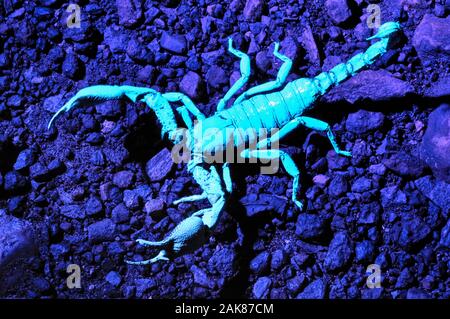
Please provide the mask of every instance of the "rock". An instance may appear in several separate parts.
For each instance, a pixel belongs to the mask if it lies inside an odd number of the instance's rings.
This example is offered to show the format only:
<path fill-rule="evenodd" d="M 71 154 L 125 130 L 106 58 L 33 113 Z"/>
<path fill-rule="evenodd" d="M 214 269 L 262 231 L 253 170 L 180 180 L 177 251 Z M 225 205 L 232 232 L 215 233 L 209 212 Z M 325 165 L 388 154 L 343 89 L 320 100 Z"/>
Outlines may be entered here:
<path fill-rule="evenodd" d="M 339 174 L 335 176 L 334 176 L 329 185 L 328 190 L 329 195 L 336 198 L 348 192 L 348 183 L 347 178 L 345 175 Z"/>
<path fill-rule="evenodd" d="M 424 92 L 424 96 L 430 98 L 440 98 L 445 97 L 450 95 L 450 86 L 447 84 L 450 83 L 450 76 L 445 76 L 438 80 L 439 81 L 433 83 L 430 88 L 429 88 Z"/>
<path fill-rule="evenodd" d="M 116 287 L 118 287 L 120 284 L 122 280 L 122 279 L 119 273 L 115 271 L 111 271 L 106 275 L 105 279 L 107 282 Z"/>
<path fill-rule="evenodd" d="M 98 214 L 103 211 L 103 206 L 101 202 L 97 197 L 93 196 L 86 201 L 85 208 L 86 212 L 89 216 L 93 216 Z"/>
<path fill-rule="evenodd" d="M 421 289 L 417 288 L 410 288 L 407 292 L 406 299 L 431 299 L 431 296 L 427 293 Z"/>
<path fill-rule="evenodd" d="M 402 151 L 392 155 L 391 157 L 382 161 L 385 167 L 386 167 L 401 176 L 412 177 L 418 177 L 424 172 L 424 167 L 418 159 L 407 153 Z"/>
<path fill-rule="evenodd" d="M 117 186 L 121 188 L 127 188 L 131 186 L 133 184 L 134 180 L 134 173 L 130 171 L 121 171 L 113 175 L 113 183 Z"/>
<path fill-rule="evenodd" d="M 268 294 L 269 294 L 272 283 L 271 279 L 268 277 L 260 277 L 255 283 L 252 290 L 253 294 L 256 299 L 260 299 L 267 298 Z"/>
<path fill-rule="evenodd" d="M 180 55 L 185 54 L 187 49 L 187 44 L 186 39 L 184 36 L 180 35 L 171 35 L 167 32 L 163 32 L 161 37 L 160 42 L 161 47 L 172 53 Z"/>
<path fill-rule="evenodd" d="M 397 279 L 397 281 L 395 287 L 396 289 L 400 289 L 405 288 L 411 285 L 414 280 L 414 278 L 409 269 L 408 268 L 404 268 L 401 272 Z"/>
<path fill-rule="evenodd" d="M 285 264 L 287 260 L 287 256 L 285 252 L 283 250 L 279 249 L 274 252 L 273 251 L 271 262 L 271 269 L 277 271 L 275 270 L 280 270 Z"/>
<path fill-rule="evenodd" d="M 352 13 L 350 8 L 348 5 L 347 0 L 326 0 L 325 5 L 325 7 L 329 16 L 335 25 L 340 25 L 344 24 L 352 17 Z"/>
<path fill-rule="evenodd" d="M 164 207 L 164 202 L 163 200 L 159 198 L 154 198 L 156 199 L 150 199 L 150 200 L 146 202 L 144 209 L 147 214 L 150 214 L 154 212 L 162 211 Z"/>
<path fill-rule="evenodd" d="M 190 269 L 193 275 L 194 279 L 194 283 L 207 288 L 211 286 L 211 281 L 207 274 L 204 270 L 199 267 L 195 265 L 193 265 Z"/>
<path fill-rule="evenodd" d="M 258 255 L 250 261 L 250 269 L 256 274 L 262 274 L 268 271 L 269 269 L 271 259 L 271 255 L 269 252 L 265 251 Z"/>
<path fill-rule="evenodd" d="M 314 176 L 313 179 L 314 184 L 318 185 L 319 187 L 323 188 L 327 186 L 330 179 L 328 176 L 321 174 Z"/>
<path fill-rule="evenodd" d="M 38 182 L 44 182 L 50 180 L 52 176 L 51 172 L 48 170 L 46 166 L 39 162 L 38 162 L 34 164 L 29 168 L 29 174 L 32 179 Z"/>
<path fill-rule="evenodd" d="M 214 271 L 219 273 L 222 277 L 227 278 L 231 278 L 235 276 L 237 268 L 237 255 L 235 250 L 229 247 L 218 247 L 214 252 L 208 262 L 208 270 Z"/>
<path fill-rule="evenodd" d="M 84 219 L 85 217 L 85 212 L 80 206 L 76 205 L 66 205 L 60 208 L 60 212 L 62 215 L 72 219 Z"/>
<path fill-rule="evenodd" d="M 450 54 L 450 39 L 448 35 L 448 31 L 450 28 L 450 16 L 446 18 L 438 18 L 430 14 L 425 14 L 415 31 L 412 42 L 422 62 L 433 62 L 436 58 L 441 58 L 447 59 Z"/>
<path fill-rule="evenodd" d="M 4 211 L 0 209 L 0 270 L 8 264 L 19 258 L 29 257 L 33 255 L 35 250 L 35 234 L 33 229 L 31 223 L 12 216 L 6 215 Z"/>
<path fill-rule="evenodd" d="M 420 192 L 443 210 L 447 210 L 450 206 L 450 184 L 442 181 L 436 181 L 431 178 L 431 176 L 426 176 L 415 181 L 415 185 Z"/>
<path fill-rule="evenodd" d="M 398 205 L 406 204 L 407 200 L 406 196 L 404 192 L 400 190 L 398 186 L 390 186 L 380 190 L 381 196 L 381 201 L 382 205 L 384 208 L 393 206 Z"/>
<path fill-rule="evenodd" d="M 310 26 L 306 25 L 303 31 L 302 36 L 302 42 L 303 46 L 308 54 L 309 58 L 309 60 L 312 64 L 316 66 L 320 66 L 321 63 L 320 54 L 316 43 Z"/>
<path fill-rule="evenodd" d="M 335 271 L 341 269 L 347 265 L 350 261 L 353 254 L 353 244 L 350 238 L 347 233 L 343 232 L 337 232 L 331 242 L 327 253 L 324 261 L 324 265 L 327 269 L 331 271 Z"/>
<path fill-rule="evenodd" d="M 403 248 L 407 250 L 414 248 L 422 242 L 429 236 L 432 231 L 430 227 L 419 217 L 410 216 L 410 217 L 402 219 L 402 220 L 399 226 L 400 230 L 399 237 L 397 241 L 399 245 Z"/>
<path fill-rule="evenodd" d="M 116 0 L 117 11 L 119 16 L 119 23 L 127 27 L 133 27 L 139 22 L 142 17 L 142 9 L 141 0 Z"/>
<path fill-rule="evenodd" d="M 114 222 L 110 219 L 104 219 L 104 220 L 97 222 L 96 222 L 92 224 L 87 227 L 89 241 L 92 243 L 99 243 L 107 241 L 112 241 L 115 237 L 115 226 Z"/>
<path fill-rule="evenodd" d="M 206 80 L 209 85 L 214 88 L 219 88 L 227 84 L 228 83 L 228 79 L 223 69 L 217 66 L 213 65 L 213 66 L 209 68 L 206 74 Z"/>
<path fill-rule="evenodd" d="M 173 166 L 173 162 L 170 151 L 166 148 L 165 148 L 154 156 L 147 162 L 146 167 L 146 171 L 149 178 L 151 182 L 155 182 L 163 180 L 170 172 Z"/>
<path fill-rule="evenodd" d="M 306 279 L 306 278 L 303 274 L 299 274 L 301 275 L 298 275 L 293 278 L 289 279 L 286 283 L 286 287 L 288 291 L 292 294 L 297 294 L 302 287 L 304 286 Z"/>
<path fill-rule="evenodd" d="M 125 52 L 127 45 L 129 41 L 127 34 L 121 32 L 119 27 L 115 26 L 110 26 L 105 28 L 104 35 L 104 43 L 109 46 L 110 49 L 112 53 L 116 54 Z"/>
<path fill-rule="evenodd" d="M 180 90 L 191 98 L 195 100 L 196 100 L 200 99 L 203 95 L 204 89 L 204 84 L 202 79 L 197 73 L 190 71 L 184 75 L 184 76 L 180 83 Z"/>
<path fill-rule="evenodd" d="M 450 247 L 450 218 L 447 222 L 447 224 L 442 228 L 441 235 L 440 239 L 439 244 L 441 247 L 449 249 Z"/>
<path fill-rule="evenodd" d="M 351 190 L 356 193 L 363 193 L 371 189 L 372 188 L 372 184 L 371 180 L 365 177 L 359 177 L 361 178 L 357 178 L 352 185 Z"/>
<path fill-rule="evenodd" d="M 136 297 L 141 298 L 142 298 L 143 294 L 157 287 L 158 285 L 155 279 L 151 278 L 141 278 L 135 280 L 136 288 Z"/>
<path fill-rule="evenodd" d="M 325 220 L 316 214 L 308 214 L 302 213 L 304 214 L 299 214 L 296 225 L 296 235 L 301 239 L 306 241 L 320 238 L 326 231 L 326 227 Z"/>
<path fill-rule="evenodd" d="M 124 193 L 123 201 L 126 207 L 129 208 L 134 209 L 139 208 L 140 204 L 140 198 L 138 194 L 134 191 L 130 190 L 125 190 Z"/>
<path fill-rule="evenodd" d="M 4 190 L 10 192 L 15 192 L 19 191 L 23 189 L 27 186 L 27 179 L 19 173 L 16 171 L 13 171 L 6 173 L 4 177 Z"/>
<path fill-rule="evenodd" d="M 388 101 L 393 99 L 402 98 L 415 92 L 413 87 L 408 83 L 394 77 L 388 72 L 384 70 L 380 70 L 374 71 L 370 70 L 366 70 L 359 73 L 355 76 L 335 87 L 322 98 L 329 103 L 341 103 L 346 101 L 351 104 L 363 103 L 365 101 L 377 102 Z M 383 86 L 379 84 L 383 82 Z"/>
<path fill-rule="evenodd" d="M 299 299 L 324 299 L 326 294 L 327 285 L 326 283 L 323 279 L 319 278 L 310 283 L 302 292 L 298 294 L 296 298 Z"/>
<path fill-rule="evenodd" d="M 450 184 L 450 162 L 449 158 L 450 150 L 450 104 L 443 104 L 436 109 L 429 115 L 428 126 L 422 140 L 421 149 L 425 162 L 432 170 L 435 177 L 444 181 Z"/>
<path fill-rule="evenodd" d="M 64 75 L 73 80 L 77 80 L 81 79 L 84 75 L 84 69 L 82 63 L 75 54 L 71 53 L 67 54 L 65 59 L 62 65 L 62 71 Z"/>
<path fill-rule="evenodd" d="M 60 95 L 56 95 L 45 98 L 44 102 L 43 103 L 43 108 L 47 111 L 51 113 L 54 113 L 58 111 L 64 104 L 64 98 L 63 100 L 64 95 L 62 94 L 58 94 Z"/>
<path fill-rule="evenodd" d="M 350 163 L 349 159 L 346 157 L 338 154 L 333 150 L 329 150 L 326 156 L 328 165 L 328 168 L 332 170 L 341 170 L 347 167 Z"/>
<path fill-rule="evenodd" d="M 371 112 L 363 110 L 357 111 L 359 112 L 349 114 L 346 121 L 346 126 L 347 130 L 357 134 L 361 134 L 372 131 L 378 129 L 383 126 L 384 122 L 384 114 L 379 112 Z"/>
<path fill-rule="evenodd" d="M 251 194 L 248 196 L 244 196 L 240 201 L 245 207 L 247 216 L 252 217 L 264 214 L 270 212 L 276 212 L 280 215 L 284 213 L 287 204 L 286 200 L 281 199 L 275 196 L 267 194 L 261 194 L 258 196 L 255 194 Z"/>
<path fill-rule="evenodd" d="M 114 223 L 118 224 L 119 223 L 124 223 L 130 220 L 130 213 L 126 206 L 123 204 L 119 204 L 112 210 L 111 217 Z"/>
<path fill-rule="evenodd" d="M 374 256 L 375 248 L 374 244 L 370 241 L 369 240 L 365 240 L 356 244 L 355 253 L 355 255 L 356 261 L 364 263 L 365 262 L 371 262 Z"/>
<path fill-rule="evenodd" d="M 243 15 L 246 21 L 250 21 L 253 22 L 261 19 L 262 14 L 264 7 L 264 1 L 262 0 L 247 0 L 243 11 Z"/>

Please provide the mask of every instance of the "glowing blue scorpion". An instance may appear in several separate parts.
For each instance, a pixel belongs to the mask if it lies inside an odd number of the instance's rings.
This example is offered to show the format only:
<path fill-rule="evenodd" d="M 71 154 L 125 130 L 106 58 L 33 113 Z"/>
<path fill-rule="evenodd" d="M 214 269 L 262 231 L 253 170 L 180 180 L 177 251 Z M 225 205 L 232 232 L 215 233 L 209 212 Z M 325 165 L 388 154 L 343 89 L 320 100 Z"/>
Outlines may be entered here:
<path fill-rule="evenodd" d="M 188 162 L 188 170 L 203 190 L 202 194 L 185 197 L 174 202 L 175 205 L 179 203 L 207 199 L 212 206 L 196 212 L 178 224 L 167 238 L 157 242 L 137 238 L 137 243 L 147 246 L 160 248 L 160 252 L 152 259 L 141 261 L 127 261 L 127 263 L 141 265 L 148 264 L 196 249 L 205 242 L 209 230 L 215 226 L 222 213 L 226 201 L 226 197 L 232 190 L 229 163 L 225 162 L 222 166 L 222 179 L 215 167 L 204 161 L 205 151 L 224 151 L 230 141 L 236 148 L 259 139 L 257 135 L 244 136 L 236 135 L 232 140 L 211 138 L 218 134 L 227 135 L 224 131 L 228 129 L 279 129 L 275 134 L 259 141 L 254 149 L 244 149 L 239 153 L 242 158 L 251 159 L 280 160 L 288 174 L 293 177 L 292 201 L 302 210 L 302 205 L 298 198 L 298 192 L 300 172 L 291 157 L 281 150 L 271 149 L 270 145 L 276 142 L 300 126 L 326 133 L 336 153 L 345 156 L 351 156 L 350 152 L 341 150 L 338 145 L 328 123 L 302 115 L 311 108 L 318 97 L 324 94 L 334 86 L 354 75 L 387 51 L 391 35 L 400 31 L 400 25 L 394 21 L 381 25 L 376 35 L 367 39 L 380 39 L 364 52 L 356 55 L 347 62 L 339 64 L 328 72 L 324 72 L 313 78 L 301 78 L 285 84 L 286 79 L 292 66 L 292 60 L 278 52 L 279 44 L 275 43 L 273 54 L 283 62 L 275 80 L 252 88 L 244 92 L 236 99 L 231 107 L 226 108 L 227 103 L 234 94 L 245 85 L 250 75 L 250 59 L 246 54 L 233 48 L 231 37 L 228 42 L 228 51 L 240 58 L 240 67 L 241 77 L 229 90 L 218 104 L 216 113 L 210 117 L 205 117 L 188 97 L 181 93 L 161 93 L 149 88 L 126 86 L 113 86 L 101 85 L 88 87 L 81 90 L 64 105 L 52 118 L 49 123 L 49 128 L 58 115 L 82 104 L 96 104 L 107 100 L 127 98 L 134 102 L 144 102 L 156 115 L 162 127 L 162 135 L 167 134 L 168 139 L 175 144 L 180 142 L 182 137 L 170 102 L 177 102 L 182 105 L 176 109 L 179 113 L 192 137 L 188 145 L 191 150 L 190 158 Z M 197 120 L 193 123 L 190 114 Z M 281 90 L 275 91 L 283 86 Z"/>

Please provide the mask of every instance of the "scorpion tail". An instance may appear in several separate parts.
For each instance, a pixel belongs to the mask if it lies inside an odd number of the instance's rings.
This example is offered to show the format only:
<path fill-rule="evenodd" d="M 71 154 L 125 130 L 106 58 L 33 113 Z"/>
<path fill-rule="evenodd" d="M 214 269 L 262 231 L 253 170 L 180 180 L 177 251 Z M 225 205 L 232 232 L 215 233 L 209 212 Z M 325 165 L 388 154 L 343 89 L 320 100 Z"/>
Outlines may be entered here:
<path fill-rule="evenodd" d="M 314 78 L 313 79 L 313 83 L 317 90 L 319 95 L 323 95 L 332 87 L 340 83 L 354 75 L 366 67 L 374 63 L 378 57 L 387 52 L 389 44 L 392 38 L 401 28 L 400 24 L 396 22 L 388 22 L 382 25 L 381 25 L 377 33 L 366 40 L 379 39 L 381 40 L 371 45 L 364 53 L 360 53 L 354 56 L 349 61 L 337 65 L 328 72 L 323 72 Z"/>

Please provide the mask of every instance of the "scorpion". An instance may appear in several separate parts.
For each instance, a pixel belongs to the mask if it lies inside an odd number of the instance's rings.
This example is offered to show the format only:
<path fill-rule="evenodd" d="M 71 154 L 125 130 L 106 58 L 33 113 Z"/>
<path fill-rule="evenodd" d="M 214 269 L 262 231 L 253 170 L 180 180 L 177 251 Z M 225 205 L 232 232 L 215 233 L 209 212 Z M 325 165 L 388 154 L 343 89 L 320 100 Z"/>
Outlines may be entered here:
<path fill-rule="evenodd" d="M 318 97 L 364 68 L 374 63 L 377 58 L 387 52 L 392 36 L 401 30 L 400 24 L 396 22 L 387 22 L 379 27 L 378 32 L 366 40 L 378 39 L 365 52 L 357 54 L 344 63 L 340 63 L 327 72 L 323 72 L 313 78 L 302 78 L 285 83 L 293 63 L 291 59 L 279 52 L 279 43 L 274 44 L 273 55 L 283 62 L 277 74 L 276 80 L 261 84 L 249 89 L 236 98 L 233 104 L 227 109 L 227 104 L 234 94 L 245 85 L 249 78 L 251 69 L 249 56 L 233 47 L 232 37 L 228 38 L 228 51 L 240 59 L 240 70 L 241 76 L 218 103 L 215 115 L 207 117 L 197 108 L 190 98 L 179 92 L 161 93 L 153 89 L 125 85 L 121 86 L 101 85 L 87 87 L 81 90 L 53 115 L 49 123 L 48 129 L 61 113 L 83 104 L 94 105 L 109 100 L 128 99 L 135 103 L 143 102 L 154 112 L 161 126 L 161 135 L 176 145 L 183 137 L 176 120 L 175 111 L 178 112 L 188 131 L 193 138 L 189 139 L 188 146 L 191 150 L 187 165 L 187 169 L 202 190 L 201 194 L 188 196 L 174 201 L 174 205 L 184 202 L 190 202 L 207 199 L 211 206 L 198 211 L 180 222 L 165 239 L 158 241 L 150 241 L 143 239 L 135 239 L 138 244 L 159 249 L 159 253 L 151 259 L 139 261 L 124 260 L 130 264 L 145 265 L 193 251 L 205 243 L 208 234 L 216 225 L 224 209 L 228 196 L 232 190 L 229 162 L 222 163 L 221 175 L 216 167 L 205 161 L 204 150 L 224 150 L 227 143 L 239 147 L 258 138 L 258 134 L 243 137 L 239 133 L 230 141 L 228 135 L 223 139 L 214 139 L 216 135 L 222 133 L 227 129 L 279 129 L 276 133 L 259 141 L 254 149 L 244 148 L 239 155 L 244 159 L 279 160 L 293 180 L 292 189 L 292 200 L 301 211 L 302 205 L 299 199 L 300 171 L 289 154 L 281 150 L 269 147 L 291 132 L 301 126 L 326 134 L 335 152 L 343 156 L 351 156 L 350 152 L 341 149 L 337 143 L 329 124 L 323 121 L 302 115 L 311 108 Z M 170 103 L 176 103 L 182 106 L 174 107 Z"/>

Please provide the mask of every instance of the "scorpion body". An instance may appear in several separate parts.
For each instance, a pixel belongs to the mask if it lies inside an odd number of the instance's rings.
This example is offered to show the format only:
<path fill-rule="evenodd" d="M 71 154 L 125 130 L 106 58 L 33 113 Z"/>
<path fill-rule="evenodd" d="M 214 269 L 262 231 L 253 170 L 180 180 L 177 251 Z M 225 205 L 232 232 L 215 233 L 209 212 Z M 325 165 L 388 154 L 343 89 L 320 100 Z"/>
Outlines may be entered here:
<path fill-rule="evenodd" d="M 250 60 L 246 54 L 233 48 L 231 37 L 228 42 L 228 51 L 240 58 L 241 77 L 218 103 L 217 112 L 210 117 L 205 117 L 188 97 L 178 92 L 160 93 L 152 89 L 129 86 L 112 86 L 102 85 L 89 87 L 81 90 L 53 116 L 49 123 L 49 128 L 58 115 L 78 105 L 100 103 L 106 100 L 127 98 L 134 102 L 143 102 L 154 111 L 162 127 L 162 135 L 167 134 L 168 139 L 176 145 L 183 140 L 183 134 L 180 130 L 171 103 L 182 104 L 176 110 L 180 115 L 189 134 L 187 145 L 190 151 L 187 168 L 202 190 L 202 194 L 190 196 L 176 200 L 173 204 L 207 199 L 212 207 L 197 211 L 177 225 L 166 239 L 155 242 L 137 238 L 137 243 L 147 246 L 160 248 L 160 253 L 153 258 L 142 261 L 126 261 L 131 264 L 147 264 L 162 260 L 167 260 L 172 256 L 191 251 L 203 243 L 209 230 L 216 225 L 225 205 L 227 195 L 232 192 L 232 184 L 228 162 L 223 163 L 221 175 L 215 167 L 207 162 L 205 154 L 220 153 L 231 143 L 234 148 L 242 149 L 239 154 L 242 158 L 255 159 L 280 160 L 288 174 L 293 177 L 292 201 L 302 210 L 302 204 L 298 199 L 298 192 L 300 172 L 295 163 L 289 155 L 281 150 L 270 148 L 273 144 L 300 126 L 326 133 L 336 153 L 345 156 L 351 156 L 350 152 L 340 149 L 329 126 L 326 122 L 302 115 L 312 107 L 317 98 L 375 61 L 378 57 L 386 52 L 392 36 L 400 30 L 400 24 L 393 22 L 389 22 L 382 25 L 376 34 L 367 40 L 379 39 L 363 53 L 359 53 L 346 62 L 339 64 L 327 72 L 323 72 L 313 78 L 301 78 L 285 84 L 286 79 L 292 66 L 292 60 L 278 52 L 279 44 L 275 43 L 273 55 L 283 61 L 276 80 L 256 86 L 244 92 L 236 99 L 231 107 L 225 108 L 232 96 L 245 85 L 250 75 Z M 260 135 L 261 130 L 272 130 L 279 129 L 268 137 Z M 246 144 L 257 143 L 255 148 L 246 148 Z M 237 133 L 229 135 L 230 130 Z M 194 123 L 190 115 L 196 119 Z"/>

